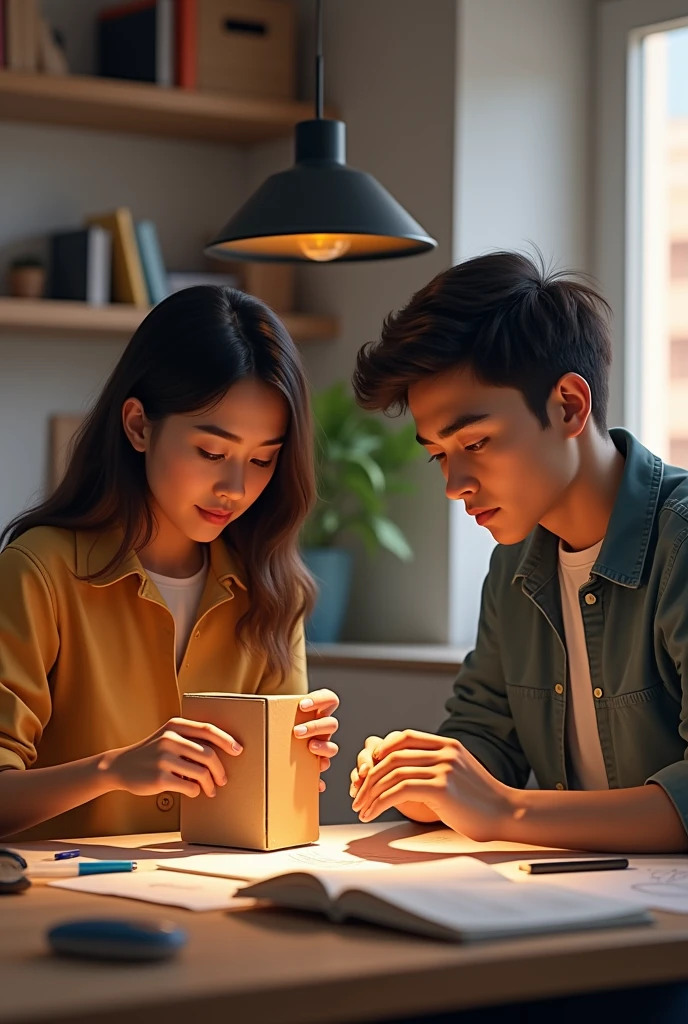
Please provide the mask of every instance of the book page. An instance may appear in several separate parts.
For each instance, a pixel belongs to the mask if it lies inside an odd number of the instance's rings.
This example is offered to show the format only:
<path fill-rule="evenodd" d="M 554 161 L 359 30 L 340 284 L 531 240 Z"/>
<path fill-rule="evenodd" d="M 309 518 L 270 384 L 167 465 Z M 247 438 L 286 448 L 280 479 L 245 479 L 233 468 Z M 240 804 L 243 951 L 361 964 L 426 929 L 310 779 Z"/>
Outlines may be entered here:
<path fill-rule="evenodd" d="M 420 921 L 430 922 L 463 938 L 475 938 L 579 928 L 605 924 L 640 923 L 650 920 L 649 914 L 629 903 L 601 897 L 587 897 L 555 887 L 526 887 L 514 884 L 490 866 L 469 856 L 460 856 L 435 864 L 396 865 L 391 871 L 348 869 L 309 872 L 325 890 L 332 902 L 340 898 L 344 906 L 356 908 L 360 916 L 367 917 L 365 896 L 375 897 L 378 902 L 373 919 L 384 924 L 384 903 Z M 247 889 L 246 894 L 299 904 L 290 888 L 290 877 L 278 876 Z M 292 875 L 293 885 L 300 886 L 303 882 Z M 400 916 L 394 915 L 394 924 L 400 927 Z"/>

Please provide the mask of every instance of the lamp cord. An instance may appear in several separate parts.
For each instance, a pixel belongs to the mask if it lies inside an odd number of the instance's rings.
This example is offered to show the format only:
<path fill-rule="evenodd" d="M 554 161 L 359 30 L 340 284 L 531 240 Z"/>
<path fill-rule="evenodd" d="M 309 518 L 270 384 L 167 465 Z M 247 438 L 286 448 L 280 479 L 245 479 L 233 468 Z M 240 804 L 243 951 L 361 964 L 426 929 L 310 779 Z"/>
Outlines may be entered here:
<path fill-rule="evenodd" d="M 316 77 L 315 110 L 317 119 L 323 119 L 324 66 L 322 40 L 323 31 L 322 18 L 322 0 L 316 0 Z"/>

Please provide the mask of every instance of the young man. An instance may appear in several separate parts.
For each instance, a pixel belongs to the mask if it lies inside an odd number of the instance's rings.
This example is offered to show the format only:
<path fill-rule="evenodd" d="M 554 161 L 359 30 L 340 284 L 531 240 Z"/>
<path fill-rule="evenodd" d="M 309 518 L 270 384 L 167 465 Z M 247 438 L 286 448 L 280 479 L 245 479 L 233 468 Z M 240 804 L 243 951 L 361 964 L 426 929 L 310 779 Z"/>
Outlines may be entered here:
<path fill-rule="evenodd" d="M 441 274 L 385 322 L 380 341 L 361 349 L 353 382 L 360 404 L 369 409 L 411 409 L 421 443 L 444 472 L 447 498 L 459 501 L 498 541 L 484 585 L 477 643 L 461 669 L 438 736 L 410 730 L 368 739 L 351 776 L 355 808 L 364 822 L 393 807 L 419 822 L 440 821 L 471 838 L 604 851 L 687 852 L 688 842 L 688 471 L 665 465 L 625 430 L 607 428 L 608 377 L 611 355 L 606 303 L 589 285 L 544 272 L 521 254 L 498 253 L 468 261 Z M 532 768 L 540 789 L 524 788 Z"/>

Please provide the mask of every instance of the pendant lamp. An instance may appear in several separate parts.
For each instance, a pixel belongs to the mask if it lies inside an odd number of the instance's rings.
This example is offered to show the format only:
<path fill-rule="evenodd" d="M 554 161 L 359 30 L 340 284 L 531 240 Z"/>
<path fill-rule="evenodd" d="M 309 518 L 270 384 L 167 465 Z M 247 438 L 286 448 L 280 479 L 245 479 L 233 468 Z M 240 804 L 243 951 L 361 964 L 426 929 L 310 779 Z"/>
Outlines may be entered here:
<path fill-rule="evenodd" d="M 342 262 L 391 258 L 413 255 L 433 249 L 438 244 L 409 214 L 373 176 L 346 166 L 345 143 L 345 123 L 323 117 L 322 0 L 317 0 L 316 89 L 316 118 L 298 123 L 295 130 L 295 164 L 291 169 L 270 176 L 228 222 L 205 250 L 206 254 L 219 259 L 273 262 Z"/>

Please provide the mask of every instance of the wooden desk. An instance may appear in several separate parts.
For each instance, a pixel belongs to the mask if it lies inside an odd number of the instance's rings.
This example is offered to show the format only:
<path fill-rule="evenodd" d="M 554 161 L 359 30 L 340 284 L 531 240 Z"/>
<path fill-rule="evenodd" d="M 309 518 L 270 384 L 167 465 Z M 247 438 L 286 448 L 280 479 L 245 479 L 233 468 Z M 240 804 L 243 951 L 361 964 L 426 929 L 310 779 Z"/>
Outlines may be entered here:
<path fill-rule="evenodd" d="M 324 1024 L 453 1010 L 601 990 L 688 980 L 688 916 L 657 913 L 657 926 L 528 938 L 462 947 L 357 925 L 334 926 L 315 916 L 269 910 L 200 913 L 54 889 L 38 883 L 23 895 L 0 897 L 0 1022 L 35 1024 L 237 1024 Z M 56 958 L 47 953 L 43 935 L 51 925 L 71 917 L 102 915 L 171 918 L 189 931 L 189 945 L 175 961 L 155 965 L 100 963 Z M 175 840 L 177 835 L 123 838 L 105 842 L 130 849 L 139 844 Z M 51 844 L 29 844 L 35 849 L 49 849 Z M 81 840 L 82 846 L 104 840 Z"/>

